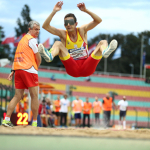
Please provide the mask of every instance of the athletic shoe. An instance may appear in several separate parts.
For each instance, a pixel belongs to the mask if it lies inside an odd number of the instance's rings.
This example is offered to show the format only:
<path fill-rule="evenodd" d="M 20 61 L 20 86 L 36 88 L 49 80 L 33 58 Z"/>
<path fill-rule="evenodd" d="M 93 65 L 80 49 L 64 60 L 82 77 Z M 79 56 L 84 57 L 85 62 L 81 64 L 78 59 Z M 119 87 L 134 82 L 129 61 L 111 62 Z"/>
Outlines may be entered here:
<path fill-rule="evenodd" d="M 37 127 L 37 122 L 32 122 L 32 126 Z"/>
<path fill-rule="evenodd" d="M 117 47 L 118 43 L 115 39 L 113 40 L 112 40 L 107 48 L 102 52 L 102 56 L 105 58 L 107 58 Z"/>
<path fill-rule="evenodd" d="M 45 48 L 44 47 L 42 44 L 39 44 L 38 47 L 38 51 L 43 58 L 44 58 L 46 62 L 51 62 L 53 59 L 52 54 Z"/>
<path fill-rule="evenodd" d="M 3 120 L 2 123 L 3 126 L 8 127 L 13 127 L 14 125 L 10 122 L 12 121 Z"/>

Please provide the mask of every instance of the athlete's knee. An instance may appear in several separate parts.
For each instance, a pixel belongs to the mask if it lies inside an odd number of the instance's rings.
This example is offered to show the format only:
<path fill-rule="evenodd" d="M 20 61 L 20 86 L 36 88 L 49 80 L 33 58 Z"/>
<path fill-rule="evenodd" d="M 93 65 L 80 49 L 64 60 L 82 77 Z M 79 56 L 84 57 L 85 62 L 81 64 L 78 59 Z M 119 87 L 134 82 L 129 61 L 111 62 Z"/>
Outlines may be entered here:
<path fill-rule="evenodd" d="M 22 99 L 23 95 L 24 94 L 19 93 L 15 93 L 14 97 L 18 100 L 18 101 Z"/>
<path fill-rule="evenodd" d="M 30 95 L 31 99 L 38 99 L 38 93 L 36 91 L 35 93 L 31 92 L 30 91 Z"/>
<path fill-rule="evenodd" d="M 62 47 L 63 43 L 60 41 L 55 41 L 54 45 L 60 47 Z"/>
<path fill-rule="evenodd" d="M 104 45 L 108 44 L 107 40 L 101 40 L 99 43 L 99 45 Z"/>

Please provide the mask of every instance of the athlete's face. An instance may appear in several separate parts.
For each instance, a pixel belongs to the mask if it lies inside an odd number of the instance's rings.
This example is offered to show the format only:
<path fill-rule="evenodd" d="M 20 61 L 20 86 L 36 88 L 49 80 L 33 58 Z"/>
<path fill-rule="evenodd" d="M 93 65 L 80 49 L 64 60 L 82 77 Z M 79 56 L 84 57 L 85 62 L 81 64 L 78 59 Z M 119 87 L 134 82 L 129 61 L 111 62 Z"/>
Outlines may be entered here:
<path fill-rule="evenodd" d="M 57 99 L 60 100 L 60 96 L 57 96 Z"/>
<path fill-rule="evenodd" d="M 124 102 L 126 99 L 126 97 L 124 95 L 123 98 Z"/>
<path fill-rule="evenodd" d="M 89 99 L 87 97 L 86 100 L 87 104 L 89 101 Z"/>
<path fill-rule="evenodd" d="M 67 99 L 68 95 L 67 97 L 67 94 L 64 94 L 64 98 Z"/>
<path fill-rule="evenodd" d="M 110 97 L 109 93 L 107 93 L 106 96 L 108 99 Z"/>
<path fill-rule="evenodd" d="M 77 23 L 76 21 L 76 24 L 73 17 L 67 17 L 66 19 L 65 17 L 64 24 L 64 25 L 67 31 L 70 32 L 74 31 L 76 29 Z"/>
<path fill-rule="evenodd" d="M 34 38 L 38 37 L 40 29 L 40 26 L 39 26 L 35 24 L 34 25 L 32 29 L 30 28 L 29 27 L 29 32 Z"/>
<path fill-rule="evenodd" d="M 76 100 L 79 100 L 79 98 L 80 97 L 76 96 Z"/>
<path fill-rule="evenodd" d="M 98 101 L 98 97 L 95 97 L 95 100 Z"/>

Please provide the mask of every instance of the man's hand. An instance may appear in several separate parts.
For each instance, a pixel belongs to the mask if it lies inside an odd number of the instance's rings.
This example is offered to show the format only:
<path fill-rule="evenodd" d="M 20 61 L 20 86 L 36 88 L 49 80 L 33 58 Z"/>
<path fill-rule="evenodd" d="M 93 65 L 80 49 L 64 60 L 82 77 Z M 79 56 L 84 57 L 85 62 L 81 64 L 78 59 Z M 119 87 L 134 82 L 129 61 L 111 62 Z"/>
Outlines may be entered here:
<path fill-rule="evenodd" d="M 10 81 L 12 80 L 14 73 L 14 71 L 12 71 L 9 75 L 7 79 Z"/>
<path fill-rule="evenodd" d="M 59 3 L 58 1 L 56 5 L 55 5 L 53 10 L 56 11 L 60 11 L 62 9 L 63 1 L 59 1 Z"/>
<path fill-rule="evenodd" d="M 81 3 L 77 4 L 77 6 L 81 11 L 85 11 L 86 9 L 85 4 L 84 3 Z"/>

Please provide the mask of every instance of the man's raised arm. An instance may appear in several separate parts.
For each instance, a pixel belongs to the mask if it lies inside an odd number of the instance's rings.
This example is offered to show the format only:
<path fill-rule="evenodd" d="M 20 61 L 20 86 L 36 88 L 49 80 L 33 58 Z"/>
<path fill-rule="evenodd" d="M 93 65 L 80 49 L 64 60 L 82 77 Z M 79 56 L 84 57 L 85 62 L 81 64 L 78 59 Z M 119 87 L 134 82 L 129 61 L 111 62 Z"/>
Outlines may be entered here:
<path fill-rule="evenodd" d="M 87 9 L 86 8 L 84 3 L 80 3 L 76 5 L 78 6 L 77 7 L 82 11 L 90 15 L 93 19 L 93 21 L 89 23 L 82 26 L 82 29 L 83 27 L 86 33 L 87 31 L 92 29 L 100 23 L 101 23 L 102 20 L 99 16 L 92 12 Z"/>
<path fill-rule="evenodd" d="M 56 35 L 60 37 L 63 36 L 61 34 L 61 30 L 54 27 L 50 25 L 50 23 L 53 17 L 56 13 L 56 12 L 61 10 L 63 3 L 61 0 L 60 2 L 56 2 L 58 3 L 54 6 L 54 8 L 52 12 L 48 17 L 43 24 L 43 26 L 42 27 L 46 30 L 52 34 Z"/>

